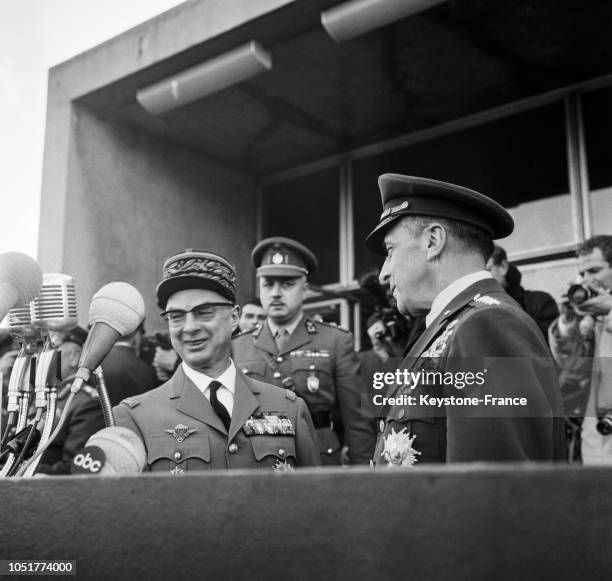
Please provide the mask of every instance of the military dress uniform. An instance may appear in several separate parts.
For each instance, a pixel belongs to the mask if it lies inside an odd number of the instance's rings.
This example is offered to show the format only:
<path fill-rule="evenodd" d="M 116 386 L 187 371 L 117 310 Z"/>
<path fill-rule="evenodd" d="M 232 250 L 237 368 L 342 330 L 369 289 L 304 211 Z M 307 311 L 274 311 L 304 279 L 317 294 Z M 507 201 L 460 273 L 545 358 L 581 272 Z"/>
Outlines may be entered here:
<path fill-rule="evenodd" d="M 374 457 L 376 464 L 388 464 L 388 456 L 383 455 L 385 448 L 397 433 L 411 434 L 416 463 L 486 461 L 565 460 L 563 421 L 556 369 L 550 361 L 548 348 L 536 324 L 494 279 L 485 279 L 471 285 L 452 300 L 426 330 L 413 346 L 400 367 L 413 372 L 438 372 L 442 374 L 477 373 L 485 370 L 486 377 L 481 391 L 450 384 L 400 384 L 392 387 L 388 396 L 413 396 L 414 402 L 389 406 L 385 417 L 379 420 L 379 436 Z M 516 409 L 483 407 L 484 401 L 475 406 L 430 407 L 419 403 L 422 395 L 438 397 L 459 396 L 483 398 L 484 393 L 497 397 L 525 397 L 528 406 Z"/>
<path fill-rule="evenodd" d="M 348 445 L 350 464 L 367 464 L 371 459 L 376 438 L 371 419 L 362 412 L 361 399 L 366 393 L 351 333 L 328 324 L 317 322 L 303 316 L 295 323 L 300 312 L 294 312 L 293 321 L 281 322 L 275 319 L 273 325 L 291 334 L 277 344 L 270 327 L 275 297 L 269 294 L 270 305 L 266 307 L 269 320 L 257 331 L 244 333 L 233 340 L 232 348 L 235 361 L 245 374 L 292 390 L 306 401 L 316 428 L 319 441 L 322 463 L 326 465 L 340 465 L 342 460 L 341 455 L 342 444 Z M 260 241 L 251 252 L 251 261 L 257 270 L 257 276 L 274 280 L 306 278 L 318 268 L 317 257 L 303 244 L 286 237 L 271 237 Z M 277 298 L 282 302 L 282 291 Z"/>
<path fill-rule="evenodd" d="M 395 399 L 383 402 L 378 425 L 379 435 L 373 461 L 379 465 L 411 465 L 432 462 L 563 460 L 565 456 L 562 410 L 556 371 L 545 341 L 536 324 L 488 273 L 475 271 L 458 278 L 434 299 L 428 325 L 423 333 L 412 345 L 399 370 L 415 374 L 401 377 L 386 395 Z M 384 242 L 387 232 L 406 216 L 430 216 L 473 225 L 492 239 L 505 237 L 512 232 L 514 224 L 511 215 L 493 200 L 473 190 L 435 180 L 395 174 L 383 174 L 379 179 L 383 208 L 379 223 L 365 241 L 373 252 L 385 255 Z M 495 398 L 518 398 L 528 403 L 516 407 L 483 405 Z M 475 397 L 476 404 L 453 404 L 452 397 Z M 428 373 L 433 381 L 426 382 L 417 372 Z M 471 386 L 465 384 L 466 375 L 470 374 Z M 440 403 L 427 403 L 437 396 Z M 447 244 L 454 244 L 453 239 L 447 239 Z"/>
<path fill-rule="evenodd" d="M 237 370 L 233 410 L 228 431 L 207 398 L 185 374 L 180 365 L 171 379 L 156 389 L 124 400 L 113 411 L 117 425 L 132 429 L 142 440 L 147 451 L 147 471 L 181 474 L 185 472 L 243 468 L 261 468 L 280 471 L 290 470 L 297 466 L 319 466 L 315 433 L 305 403 L 291 391 L 277 388 L 244 376 Z"/>
<path fill-rule="evenodd" d="M 258 330 L 243 333 L 232 341 L 233 356 L 237 366 L 247 376 L 292 390 L 304 399 L 310 411 L 318 436 L 322 463 L 328 465 L 336 465 L 340 463 L 341 442 L 332 425 L 332 413 L 337 408 L 342 424 L 352 464 L 368 463 L 371 458 L 375 441 L 370 420 L 361 414 L 361 395 L 363 391 L 359 362 L 353 347 L 352 333 L 304 316 L 279 352 L 267 322 Z"/>
<path fill-rule="evenodd" d="M 169 380 L 154 390 L 125 399 L 113 409 L 116 424 L 131 429 L 142 439 L 147 455 L 146 470 L 173 474 L 220 469 L 255 468 L 284 471 L 303 466 L 315 466 L 320 464 L 314 428 L 305 403 L 292 392 L 245 377 L 236 368 L 234 381 L 229 357 L 230 335 L 216 346 L 227 354 L 228 369 L 216 379 L 205 374 L 206 366 L 195 368 L 183 361 Z M 163 279 L 157 287 L 158 304 L 164 310 L 170 297 L 184 290 L 199 289 L 213 292 L 228 301 L 227 305 L 235 305 L 235 269 L 231 262 L 214 252 L 189 249 L 169 256 L 163 267 Z M 233 383 L 233 404 L 227 408 L 215 394 L 224 381 Z M 223 328 L 209 329 L 207 333 L 226 332 Z M 207 386 L 193 383 L 201 377 Z M 177 326 L 178 342 L 183 331 Z M 223 385 L 230 391 L 231 385 Z"/>

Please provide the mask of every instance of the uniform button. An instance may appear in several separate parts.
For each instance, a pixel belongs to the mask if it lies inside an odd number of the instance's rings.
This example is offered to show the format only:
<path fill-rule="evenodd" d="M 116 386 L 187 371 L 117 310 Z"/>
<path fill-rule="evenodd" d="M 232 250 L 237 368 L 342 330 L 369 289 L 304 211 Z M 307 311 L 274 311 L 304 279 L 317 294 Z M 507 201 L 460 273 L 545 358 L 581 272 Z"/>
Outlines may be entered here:
<path fill-rule="evenodd" d="M 274 371 L 273 377 L 276 378 L 277 378 L 281 377 L 281 373 L 277 371 L 275 373 Z"/>
<path fill-rule="evenodd" d="M 384 420 L 380 420 L 379 423 L 379 430 L 382 434 L 384 432 L 385 426 L 385 422 Z"/>
<path fill-rule="evenodd" d="M 400 409 L 397 416 L 400 420 L 401 419 L 404 417 L 405 413 L 404 409 Z"/>
<path fill-rule="evenodd" d="M 233 454 L 237 452 L 238 451 L 238 447 L 236 443 L 234 442 L 230 444 L 228 449 L 229 453 Z"/>
<path fill-rule="evenodd" d="M 285 454 L 285 450 L 283 448 L 279 448 L 278 453 L 281 458 L 284 458 L 286 453 Z"/>
<path fill-rule="evenodd" d="M 284 362 L 282 361 L 284 360 L 282 356 L 278 356 L 276 359 L 276 361 L 280 363 L 280 362 Z"/>
<path fill-rule="evenodd" d="M 174 458 L 176 462 L 177 460 L 177 462 L 181 460 L 182 456 L 181 452 L 177 451 L 176 453 L 175 451 Z"/>

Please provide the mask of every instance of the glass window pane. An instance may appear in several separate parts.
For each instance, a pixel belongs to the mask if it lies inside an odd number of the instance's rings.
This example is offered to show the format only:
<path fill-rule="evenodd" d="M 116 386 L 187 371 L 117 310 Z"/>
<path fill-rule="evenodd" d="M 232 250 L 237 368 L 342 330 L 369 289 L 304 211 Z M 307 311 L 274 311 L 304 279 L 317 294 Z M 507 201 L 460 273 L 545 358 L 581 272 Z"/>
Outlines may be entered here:
<path fill-rule="evenodd" d="M 612 88 L 605 88 L 585 94 L 582 98 L 586 148 L 588 164 L 588 173 L 591 196 L 592 229 L 594 234 L 612 234 L 612 171 L 610 137 L 612 130 Z"/>
<path fill-rule="evenodd" d="M 548 247 L 573 241 L 572 212 L 569 195 L 563 102 L 553 104 L 428 141 L 354 162 L 355 227 L 357 272 L 373 262 L 360 242 L 377 222 L 381 209 L 377 183 L 378 175 L 389 172 L 426 177 L 454 183 L 477 190 L 491 197 L 509 209 L 517 220 L 515 233 L 500 243 L 511 253 Z"/>
<path fill-rule="evenodd" d="M 307 246 L 318 258 L 319 268 L 309 279 L 315 286 L 339 282 L 339 169 L 334 168 L 275 184 L 263 189 L 263 238 L 274 236 L 282 236 L 294 239 Z"/>

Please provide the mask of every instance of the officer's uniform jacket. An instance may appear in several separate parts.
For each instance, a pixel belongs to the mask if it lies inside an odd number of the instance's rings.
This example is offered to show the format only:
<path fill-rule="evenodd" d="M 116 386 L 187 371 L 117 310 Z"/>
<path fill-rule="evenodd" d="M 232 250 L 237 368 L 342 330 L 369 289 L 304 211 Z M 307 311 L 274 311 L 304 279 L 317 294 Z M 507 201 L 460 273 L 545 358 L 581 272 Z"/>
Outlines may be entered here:
<path fill-rule="evenodd" d="M 261 329 L 241 334 L 232 341 L 233 358 L 238 368 L 248 376 L 293 390 L 306 402 L 315 422 L 323 464 L 339 464 L 341 444 L 336 432 L 328 426 L 321 425 L 321 417 L 328 419 L 338 412 L 343 426 L 345 443 L 349 446 L 351 464 L 361 464 L 370 462 L 375 442 L 375 436 L 370 419 L 361 414 L 361 395 L 365 393 L 358 358 L 354 350 L 352 334 L 334 326 L 314 321 L 307 317 L 303 317 L 279 353 L 277 346 L 267 323 Z"/>
<path fill-rule="evenodd" d="M 411 456 L 416 463 L 437 462 L 560 460 L 565 458 L 562 411 L 556 370 L 550 356 L 550 352 L 536 324 L 494 279 L 486 279 L 474 283 L 454 298 L 412 346 L 400 368 L 411 371 L 470 372 L 484 372 L 484 386 L 459 389 L 456 384 L 436 385 L 405 385 L 403 381 L 391 387 L 387 396 L 413 395 L 416 403 L 412 404 L 401 402 L 381 408 L 381 418 L 378 423 L 379 435 L 374 458 L 376 465 L 387 465 L 391 460 L 384 453 L 397 433 L 409 434 L 413 439 L 403 441 L 404 450 L 411 447 Z M 440 408 L 419 404 L 421 394 L 440 397 L 477 395 L 482 398 L 486 393 L 502 397 L 524 396 L 528 401 L 528 407 L 444 406 Z"/>
<path fill-rule="evenodd" d="M 148 470 L 179 474 L 187 471 L 244 468 L 265 468 L 279 470 L 289 470 L 296 466 L 310 466 L 320 464 L 315 432 L 305 403 L 293 393 L 246 377 L 237 370 L 233 408 L 229 433 L 205 396 L 185 374 L 180 365 L 170 380 L 153 390 L 124 400 L 113 409 L 117 425 L 127 427 L 140 436 L 146 448 Z"/>
<path fill-rule="evenodd" d="M 69 474 L 72 460 L 79 450 L 84 447 L 90 436 L 105 427 L 104 419 L 97 390 L 86 383 L 74 396 L 64 424 L 57 436 L 43 455 L 37 472 L 57 474 Z M 56 401 L 55 426 L 61 415 L 70 392 L 74 377 L 72 376 L 63 381 Z"/>

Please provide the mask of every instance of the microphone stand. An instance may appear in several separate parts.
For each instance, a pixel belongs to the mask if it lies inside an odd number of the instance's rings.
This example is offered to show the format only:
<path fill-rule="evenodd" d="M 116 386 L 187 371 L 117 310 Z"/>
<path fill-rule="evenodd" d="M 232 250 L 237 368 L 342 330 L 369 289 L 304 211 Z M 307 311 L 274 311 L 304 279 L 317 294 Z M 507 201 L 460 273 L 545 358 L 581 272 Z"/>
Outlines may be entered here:
<path fill-rule="evenodd" d="M 99 395 L 103 415 L 106 427 L 111 427 L 115 426 L 115 420 L 112 412 L 112 408 L 108 394 L 103 372 L 101 366 L 98 366 L 93 373 L 94 383 Z"/>
<path fill-rule="evenodd" d="M 19 392 L 20 393 L 18 407 L 19 408 L 18 417 L 15 428 L 15 433 L 19 434 L 26 426 L 31 396 L 31 388 L 33 384 L 33 377 L 36 367 L 36 358 L 31 355 L 27 357 L 27 363 L 28 367 L 25 366 L 18 371 L 18 375 L 21 380 Z M 12 473 L 16 461 L 18 456 L 17 449 L 11 451 L 0 473 L 0 477 L 5 477 Z M 7 424 L 8 431 L 10 424 Z M 30 373 L 27 373 L 28 369 Z"/>
<path fill-rule="evenodd" d="M 12 430 L 16 427 L 22 392 L 22 385 L 27 372 L 30 368 L 30 362 L 34 351 L 31 344 L 24 342 L 16 359 L 9 379 L 9 384 L 7 392 L 7 411 L 8 415 L 7 422 L 0 444 L 0 449 L 4 449 L 9 436 Z"/>
<path fill-rule="evenodd" d="M 30 453 L 37 427 L 45 410 L 46 414 L 38 446 L 44 446 L 49 439 L 52 429 L 56 411 L 57 390 L 60 385 L 61 353 L 53 347 L 52 342 L 48 339 L 40 356 L 35 379 L 35 394 L 36 416 L 30 425 L 31 431 L 18 460 L 20 464 Z M 26 472 L 29 476 L 33 474 L 42 458 L 42 454 L 37 456 L 36 460 L 30 463 Z M 17 466 L 15 466 L 9 476 L 15 473 Z"/>

